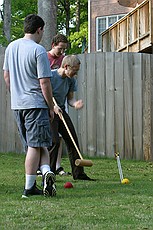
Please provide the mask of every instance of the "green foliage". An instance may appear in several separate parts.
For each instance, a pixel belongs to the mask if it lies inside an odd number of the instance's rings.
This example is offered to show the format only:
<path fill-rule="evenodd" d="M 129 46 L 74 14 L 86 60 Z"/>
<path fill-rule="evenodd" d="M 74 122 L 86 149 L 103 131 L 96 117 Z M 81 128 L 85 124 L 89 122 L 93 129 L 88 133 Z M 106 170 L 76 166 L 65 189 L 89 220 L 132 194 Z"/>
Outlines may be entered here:
<path fill-rule="evenodd" d="M 153 198 L 152 194 L 153 176 L 153 162 L 133 161 L 122 160 L 121 162 L 124 176 L 130 180 L 130 183 L 126 185 L 120 183 L 116 160 L 112 159 L 94 158 L 92 160 L 94 164 L 92 167 L 86 167 L 85 172 L 97 181 L 74 181 L 71 176 L 56 176 L 57 196 L 55 197 L 47 198 L 34 196 L 27 199 L 21 199 L 24 183 L 24 162 L 25 154 L 16 154 L 10 153 L 4 154 L 0 153 L 0 167 L 1 171 L 0 178 L 0 199 L 1 203 L 0 214 L 0 229 L 3 230 L 9 229 L 14 230 L 31 230 L 35 229 L 40 230 L 73 230 L 71 229 L 80 230 L 99 230 L 103 229 L 108 230 L 135 230 L 144 229 L 153 230 L 153 217 L 152 219 L 153 208 L 152 204 Z M 70 171 L 70 164 L 68 158 L 62 158 L 62 165 L 66 171 Z M 74 187 L 73 189 L 64 189 L 64 183 L 70 181 Z M 37 183 L 40 187 L 43 178 L 39 177 L 37 179 Z"/>
<path fill-rule="evenodd" d="M 84 38 L 86 41 L 86 45 L 87 47 L 88 35 L 88 0 L 80 0 L 80 28 L 79 32 L 76 32 L 76 1 L 74 0 L 70 0 L 70 23 L 69 21 L 70 29 L 70 35 L 68 39 L 69 39 L 70 43 L 70 47 L 67 51 L 67 54 L 77 54 L 82 53 L 82 49 Z M 63 0 L 59 0 L 57 1 L 58 5 L 58 9 L 57 14 L 58 15 L 57 19 L 58 23 L 57 28 L 58 32 L 63 32 L 63 31 L 66 26 L 66 13 L 64 10 L 63 6 L 65 1 Z"/>
<path fill-rule="evenodd" d="M 12 39 L 11 39 L 12 41 L 17 39 L 23 37 L 24 34 L 23 29 L 23 22 L 24 18 L 23 15 L 19 15 L 17 14 L 13 16 L 12 17 L 12 26 L 11 31 L 12 29 L 11 33 L 12 31 L 11 35 Z"/>
<path fill-rule="evenodd" d="M 87 0 L 80 0 L 80 28 L 79 32 L 76 32 L 76 1 L 74 0 L 69 0 L 70 8 L 70 20 L 69 24 L 70 26 L 69 31 L 70 29 L 70 35 L 68 38 L 70 42 L 70 47 L 67 51 L 67 54 L 71 54 L 73 53 L 77 54 L 82 53 L 82 46 L 84 46 L 83 40 L 88 40 L 88 14 L 87 10 L 88 2 Z M 19 0 L 12 0 L 11 3 L 12 10 L 11 23 L 11 41 L 15 40 L 24 36 L 23 28 L 23 21 L 26 15 L 30 14 L 31 13 L 37 13 L 37 0 L 25 0 L 27 1 Z M 58 4 L 57 13 L 57 32 L 62 32 L 63 34 L 66 27 L 66 9 L 64 8 L 64 4 L 67 3 L 63 0 L 57 0 L 57 6 Z M 3 22 L 0 22 L 0 42 L 3 46 L 7 46 L 9 44 L 8 43 L 3 35 Z"/>
<path fill-rule="evenodd" d="M 82 24 L 81 23 L 80 30 L 79 32 L 71 32 L 69 39 L 69 40 L 71 44 L 71 48 L 68 50 L 69 54 L 78 54 L 83 52 L 82 47 L 83 49 L 84 43 L 83 45 L 84 41 L 84 38 L 86 38 L 86 41 L 88 37 L 87 22 L 86 22 Z M 87 46 L 87 44 L 84 45 Z"/>
<path fill-rule="evenodd" d="M 25 0 L 27 1 L 19 0 L 12 0 L 11 2 L 12 12 L 12 16 L 14 16 L 14 15 L 18 17 L 16 18 L 24 18 L 26 15 L 31 14 L 37 13 L 37 0 Z"/>
<path fill-rule="evenodd" d="M 11 36 L 11 40 L 15 40 L 19 38 L 23 37 L 24 34 L 23 29 L 23 21 L 26 16 L 27 15 L 33 13 L 37 13 L 37 0 L 28 0 L 24 1 L 18 0 L 12 0 L 11 4 L 12 10 L 12 14 L 11 21 L 12 19 Z"/>
<path fill-rule="evenodd" d="M 3 21 L 1 21 L 0 24 L 0 45 L 4 46 L 4 47 L 8 45 L 8 43 L 5 37 L 4 35 L 3 37 Z"/>
<path fill-rule="evenodd" d="M 23 37 L 24 34 L 23 29 L 23 21 L 26 15 L 30 14 L 31 13 L 37 13 L 37 0 L 28 0 L 24 1 L 18 0 L 12 0 L 11 3 L 11 8 L 12 12 L 11 19 L 11 41 L 15 40 L 19 38 Z M 3 35 L 3 22 L 1 22 L 0 25 L 0 44 L 4 45 L 2 46 L 6 46 L 9 44 Z"/>

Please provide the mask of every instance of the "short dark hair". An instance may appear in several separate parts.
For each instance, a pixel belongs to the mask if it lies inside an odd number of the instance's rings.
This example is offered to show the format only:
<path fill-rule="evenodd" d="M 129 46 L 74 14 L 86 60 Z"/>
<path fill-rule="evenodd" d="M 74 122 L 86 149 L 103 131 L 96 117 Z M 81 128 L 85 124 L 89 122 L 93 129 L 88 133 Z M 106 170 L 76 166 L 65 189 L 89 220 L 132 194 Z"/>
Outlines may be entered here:
<path fill-rule="evenodd" d="M 62 34 L 59 34 L 55 35 L 52 39 L 52 44 L 57 45 L 61 42 L 66 43 L 68 43 L 68 40 L 66 36 Z"/>
<path fill-rule="evenodd" d="M 28 33 L 33 34 L 37 31 L 38 28 L 44 29 L 43 28 L 45 24 L 44 20 L 39 16 L 34 14 L 31 14 L 27 15 L 24 21 L 24 33 Z"/>

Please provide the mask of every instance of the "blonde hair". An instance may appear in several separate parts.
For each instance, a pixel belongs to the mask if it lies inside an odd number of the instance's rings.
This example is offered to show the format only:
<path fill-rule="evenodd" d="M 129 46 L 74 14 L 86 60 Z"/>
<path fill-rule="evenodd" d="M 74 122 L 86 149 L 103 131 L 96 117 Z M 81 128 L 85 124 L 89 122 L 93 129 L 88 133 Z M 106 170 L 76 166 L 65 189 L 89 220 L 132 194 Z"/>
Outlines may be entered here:
<path fill-rule="evenodd" d="M 61 67 L 65 67 L 63 66 L 68 65 L 72 67 L 82 64 L 81 63 L 79 59 L 76 55 L 67 55 L 63 58 L 62 62 Z"/>

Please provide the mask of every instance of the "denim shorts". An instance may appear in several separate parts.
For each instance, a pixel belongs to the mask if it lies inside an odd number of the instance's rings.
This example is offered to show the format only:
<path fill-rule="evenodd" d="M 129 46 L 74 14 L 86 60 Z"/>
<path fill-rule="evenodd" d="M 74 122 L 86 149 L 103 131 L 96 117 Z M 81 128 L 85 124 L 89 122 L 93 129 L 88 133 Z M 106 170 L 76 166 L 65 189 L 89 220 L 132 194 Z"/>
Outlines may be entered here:
<path fill-rule="evenodd" d="M 51 131 L 50 126 L 49 113 L 48 109 L 41 109 L 37 108 L 37 109 L 15 110 L 14 109 L 14 113 L 15 119 L 17 124 L 20 137 L 23 145 L 25 149 L 26 151 L 28 146 L 31 147 L 50 147 L 52 144 Z"/>

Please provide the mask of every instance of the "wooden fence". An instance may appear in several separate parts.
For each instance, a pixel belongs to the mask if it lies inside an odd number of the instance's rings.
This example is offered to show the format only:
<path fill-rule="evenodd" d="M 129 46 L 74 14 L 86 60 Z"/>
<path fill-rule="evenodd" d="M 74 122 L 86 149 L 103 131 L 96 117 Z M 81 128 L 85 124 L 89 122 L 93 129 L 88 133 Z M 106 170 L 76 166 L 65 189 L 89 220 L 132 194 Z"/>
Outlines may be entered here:
<path fill-rule="evenodd" d="M 0 152 L 15 152 L 20 153 L 18 152 L 23 152 L 23 149 L 19 138 L 17 129 L 16 124 L 14 121 L 13 113 L 12 112 L 10 108 L 10 93 L 7 91 L 3 77 L 3 69 L 2 71 L 4 56 L 5 49 L 1 47 L 0 48 Z"/>
<path fill-rule="evenodd" d="M 153 70 L 153 54 L 127 53 L 93 53 L 91 54 L 83 54 L 79 55 L 81 62 L 81 68 L 78 74 L 78 87 L 77 98 L 82 98 L 84 102 L 84 109 L 75 112 L 72 108 L 69 112 L 75 125 L 77 132 L 82 153 L 84 153 L 89 156 L 113 157 L 115 151 L 120 151 L 121 158 L 141 160 L 153 160 L 153 140 L 152 136 L 153 124 L 153 84 L 152 80 Z M 0 152 L 22 152 L 22 147 L 19 140 L 16 127 L 12 115 L 10 108 L 10 98 L 7 92 L 2 75 L 2 68 L 0 70 L 0 89 L 1 95 L 0 106 L 1 110 L 0 117 Z M 2 59 L 0 62 L 1 68 L 2 66 Z"/>

